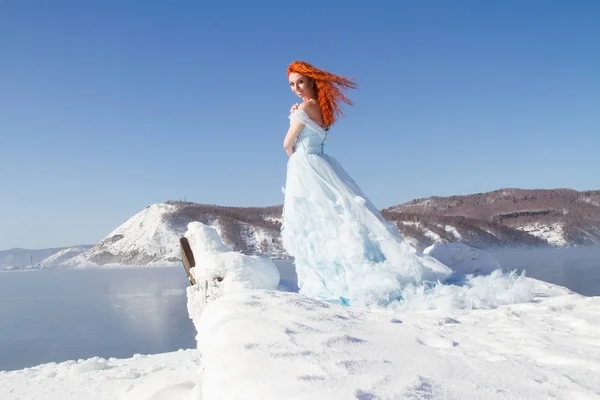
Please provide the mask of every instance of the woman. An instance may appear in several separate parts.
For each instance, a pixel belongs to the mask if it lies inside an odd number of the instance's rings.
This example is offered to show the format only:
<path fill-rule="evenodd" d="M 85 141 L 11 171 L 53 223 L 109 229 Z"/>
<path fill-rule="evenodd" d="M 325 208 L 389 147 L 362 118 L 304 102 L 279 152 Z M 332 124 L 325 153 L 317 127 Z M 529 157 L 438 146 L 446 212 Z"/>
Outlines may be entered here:
<path fill-rule="evenodd" d="M 300 292 L 311 297 L 348 304 L 367 305 L 385 305 L 401 297 L 403 288 L 409 284 L 419 284 L 427 280 L 444 280 L 452 273 L 450 269 L 431 257 L 419 255 L 401 236 L 393 225 L 387 222 L 359 187 L 334 158 L 324 154 L 324 143 L 330 129 L 341 112 L 340 103 L 353 104 L 341 91 L 357 87 L 352 80 L 314 67 L 306 62 L 296 61 L 288 66 L 288 77 L 291 90 L 303 101 L 292 106 L 290 113 L 290 126 L 283 142 L 288 156 L 282 231 L 283 245 L 287 252 L 294 257 Z"/>

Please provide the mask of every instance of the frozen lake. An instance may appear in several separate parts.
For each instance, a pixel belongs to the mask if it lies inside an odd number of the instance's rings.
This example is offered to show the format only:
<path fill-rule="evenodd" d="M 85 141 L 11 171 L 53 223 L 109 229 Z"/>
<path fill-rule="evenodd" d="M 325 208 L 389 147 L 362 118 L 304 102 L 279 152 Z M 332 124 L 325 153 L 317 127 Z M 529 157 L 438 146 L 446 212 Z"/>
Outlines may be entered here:
<path fill-rule="evenodd" d="M 195 347 L 195 331 L 187 313 L 185 289 L 189 284 L 182 267 L 146 268 L 11 271 L 0 273 L 0 370 L 13 370 L 49 362 L 58 362 L 95 356 L 125 358 L 137 354 L 154 354 Z M 527 275 L 565 286 L 584 295 L 600 295 L 600 249 L 516 250 L 490 252 L 507 268 L 527 268 Z M 294 280 L 294 272 L 288 263 L 279 263 L 282 279 Z"/>
<path fill-rule="evenodd" d="M 18 369 L 43 363 L 96 356 L 124 358 L 137 353 L 157 353 L 195 347 L 195 333 L 187 312 L 185 290 L 188 284 L 183 268 L 165 268 L 131 269 L 42 270 L 8 272 L 0 273 L 0 370 Z"/>

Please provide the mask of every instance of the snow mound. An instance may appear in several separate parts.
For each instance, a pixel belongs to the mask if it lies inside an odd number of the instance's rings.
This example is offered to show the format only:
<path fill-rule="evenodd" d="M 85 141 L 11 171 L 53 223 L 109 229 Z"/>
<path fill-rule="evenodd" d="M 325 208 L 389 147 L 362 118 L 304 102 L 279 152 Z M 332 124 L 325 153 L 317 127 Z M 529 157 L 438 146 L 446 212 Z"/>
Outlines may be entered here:
<path fill-rule="evenodd" d="M 99 357 L 95 357 L 85 360 L 81 360 L 76 364 L 71 367 L 71 374 L 74 375 L 82 374 L 94 371 L 98 371 L 103 370 L 110 368 L 106 359 Z"/>
<path fill-rule="evenodd" d="M 79 400 L 196 400 L 201 398 L 198 394 L 201 390 L 201 356 L 197 349 L 151 355 L 136 355 L 130 358 L 124 359 L 94 357 L 86 360 L 72 360 L 59 363 L 50 363 L 15 371 L 5 372 L 0 371 L 0 399 Z"/>
<path fill-rule="evenodd" d="M 196 267 L 192 268 L 191 272 L 197 283 L 194 287 L 188 288 L 189 297 L 193 299 L 192 303 L 203 309 L 205 304 L 212 301 L 221 296 L 228 293 L 250 289 L 276 289 L 280 280 L 279 272 L 273 261 L 267 257 L 246 255 L 233 250 L 224 243 L 215 229 L 200 222 L 193 222 L 188 224 L 188 229 L 185 235 L 189 242 L 194 255 Z"/>
<path fill-rule="evenodd" d="M 487 253 L 462 243 L 454 242 L 456 243 L 440 243 L 429 246 L 424 251 L 424 253 L 435 258 L 452 269 L 457 274 L 488 274 L 497 269 L 503 268 L 500 263 Z"/>

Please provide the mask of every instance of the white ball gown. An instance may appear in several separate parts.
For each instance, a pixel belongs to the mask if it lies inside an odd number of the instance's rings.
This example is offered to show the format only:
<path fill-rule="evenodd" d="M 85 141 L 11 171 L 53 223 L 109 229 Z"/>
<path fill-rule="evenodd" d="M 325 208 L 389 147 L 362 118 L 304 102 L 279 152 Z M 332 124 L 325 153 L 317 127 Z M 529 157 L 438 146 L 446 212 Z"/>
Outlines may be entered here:
<path fill-rule="evenodd" d="M 416 253 L 416 249 L 406 242 L 394 225 L 386 221 L 378 210 L 349 175 L 335 159 L 323 152 L 327 132 L 300 109 L 289 115 L 304 125 L 295 142 L 293 155 L 288 159 L 283 212 L 282 239 L 285 250 L 294 258 L 300 292 L 310 297 L 347 304 L 372 305 L 384 305 L 402 299 L 402 289 L 409 284 L 418 285 L 428 281 L 444 280 L 452 274 L 452 270 L 432 257 Z"/>

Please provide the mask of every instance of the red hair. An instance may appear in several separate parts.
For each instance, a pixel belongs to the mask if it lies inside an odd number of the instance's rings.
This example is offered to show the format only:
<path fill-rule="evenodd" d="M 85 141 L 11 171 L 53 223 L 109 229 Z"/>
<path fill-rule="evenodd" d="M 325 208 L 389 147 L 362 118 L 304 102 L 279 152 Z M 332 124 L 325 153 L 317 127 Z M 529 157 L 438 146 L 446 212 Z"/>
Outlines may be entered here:
<path fill-rule="evenodd" d="M 352 79 L 336 75 L 331 73 L 314 67 L 310 64 L 302 61 L 294 61 L 288 67 L 287 74 L 289 75 L 294 72 L 308 77 L 314 79 L 317 98 L 324 123 L 328 128 L 336 122 L 338 115 L 343 115 L 339 105 L 340 101 L 352 106 L 351 100 L 346 97 L 342 91 L 349 89 L 354 89 L 358 86 Z"/>

